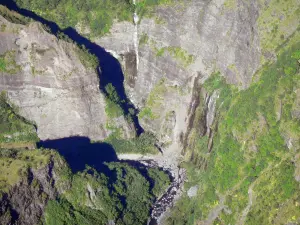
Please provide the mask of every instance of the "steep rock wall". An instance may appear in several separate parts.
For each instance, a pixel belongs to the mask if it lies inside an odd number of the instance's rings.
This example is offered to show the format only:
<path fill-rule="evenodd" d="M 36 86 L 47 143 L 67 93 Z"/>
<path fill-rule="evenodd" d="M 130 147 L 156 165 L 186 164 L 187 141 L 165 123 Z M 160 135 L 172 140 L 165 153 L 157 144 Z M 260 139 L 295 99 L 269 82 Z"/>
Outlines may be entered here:
<path fill-rule="evenodd" d="M 98 76 L 95 70 L 83 64 L 86 60 L 80 58 L 79 48 L 73 44 L 58 39 L 53 35 L 47 33 L 39 23 L 31 23 L 27 25 L 20 25 L 11 23 L 2 17 L 0 17 L 1 29 L 0 36 L 1 40 L 0 47 L 0 54 L 4 60 L 7 68 L 0 70 L 0 91 L 6 91 L 11 102 L 20 108 L 20 114 L 27 119 L 36 123 L 38 130 L 38 135 L 40 139 L 53 139 L 77 135 L 86 136 L 98 140 L 107 137 L 108 133 L 105 129 L 107 118 L 105 111 L 105 107 L 104 96 L 100 93 Z"/>
<path fill-rule="evenodd" d="M 229 83 L 235 84 L 244 89 L 250 85 L 253 75 L 260 66 L 260 51 L 257 24 L 259 9 L 257 1 L 246 3 L 242 1 L 226 1 L 222 0 L 202 1 L 191 0 L 184 3 L 173 3 L 156 7 L 151 18 L 140 18 L 137 29 L 138 33 L 136 34 L 134 25 L 127 22 L 113 24 L 110 34 L 95 41 L 105 48 L 114 52 L 116 57 L 122 62 L 125 75 L 125 85 L 129 96 L 133 103 L 141 109 L 140 122 L 146 129 L 155 131 L 162 142 L 178 142 L 181 133 L 187 130 L 187 109 L 191 101 L 191 92 L 194 79 L 199 76 L 201 84 L 213 71 L 220 71 Z M 134 42 L 138 34 L 139 46 L 139 54 L 134 54 Z M 161 85 L 163 79 L 165 93 L 158 92 L 157 87 Z M 172 130 L 168 138 L 163 137 L 166 129 Z M 169 89 L 178 89 L 182 91 L 169 91 Z M 135 70 L 137 61 L 139 62 L 138 69 Z M 172 113 L 173 119 L 168 118 Z M 138 59 L 134 58 L 138 55 Z"/>

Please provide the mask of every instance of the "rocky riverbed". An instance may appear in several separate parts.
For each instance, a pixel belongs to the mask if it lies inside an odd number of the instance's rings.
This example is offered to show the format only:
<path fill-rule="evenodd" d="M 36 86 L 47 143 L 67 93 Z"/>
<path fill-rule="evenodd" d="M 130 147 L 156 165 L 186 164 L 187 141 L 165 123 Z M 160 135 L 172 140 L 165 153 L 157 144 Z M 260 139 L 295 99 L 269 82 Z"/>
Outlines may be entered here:
<path fill-rule="evenodd" d="M 183 186 L 186 179 L 186 172 L 184 168 L 180 168 L 179 164 L 182 160 L 181 151 L 177 143 L 175 143 L 165 149 L 161 149 L 162 153 L 155 155 L 128 154 L 119 154 L 118 157 L 121 160 L 133 160 L 138 161 L 148 167 L 158 167 L 169 173 L 171 180 L 171 184 L 166 190 L 155 202 L 152 207 L 151 216 L 148 223 L 150 225 L 159 225 L 168 212 L 183 193 Z"/>

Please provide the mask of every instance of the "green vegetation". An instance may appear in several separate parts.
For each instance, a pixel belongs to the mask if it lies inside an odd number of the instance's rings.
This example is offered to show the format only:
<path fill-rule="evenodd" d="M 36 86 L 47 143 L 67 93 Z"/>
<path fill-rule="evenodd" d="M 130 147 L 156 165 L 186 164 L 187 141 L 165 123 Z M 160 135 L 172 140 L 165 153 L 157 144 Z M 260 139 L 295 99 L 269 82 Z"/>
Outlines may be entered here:
<path fill-rule="evenodd" d="M 5 6 L 0 5 L 0 15 L 4 17 L 7 20 L 13 23 L 20 24 L 24 24 L 24 25 L 29 23 L 30 21 L 30 19 L 19 14 L 6 8 Z M 1 26 L 2 28 L 2 25 Z"/>
<path fill-rule="evenodd" d="M 195 58 L 193 55 L 189 54 L 188 53 L 188 52 L 180 47 L 171 46 L 159 48 L 156 47 L 156 45 L 155 41 L 152 40 L 151 42 L 151 46 L 154 51 L 156 52 L 156 56 L 159 57 L 163 56 L 167 53 L 172 57 L 178 61 L 183 67 L 187 67 L 188 66 L 194 62 Z"/>
<path fill-rule="evenodd" d="M 136 9 L 140 19 L 145 16 L 148 17 L 154 17 L 156 6 L 167 6 L 177 4 L 186 3 L 186 1 L 164 0 L 138 0 L 135 7 L 132 0 L 89 0 L 85 1 L 59 0 L 50 1 L 40 0 L 14 0 L 19 7 L 28 9 L 36 13 L 46 19 L 56 22 L 61 28 L 75 27 L 82 33 L 89 33 L 88 35 L 92 37 L 101 36 L 109 32 L 110 29 L 115 21 L 129 21 L 133 22 L 133 14 Z M 156 18 L 156 21 L 161 22 L 162 20 Z"/>
<path fill-rule="evenodd" d="M 179 64 L 184 67 L 187 67 L 195 61 L 195 56 L 191 54 L 189 54 L 186 50 L 181 48 L 182 47 L 174 46 L 159 46 L 159 44 L 154 40 L 148 37 L 148 35 L 144 33 L 141 37 L 139 42 L 143 45 L 145 44 L 149 44 L 150 47 L 157 57 L 161 57 L 166 55 L 167 54 L 174 58 L 174 59 L 178 61 Z"/>
<path fill-rule="evenodd" d="M 161 171 L 155 168 L 149 168 L 148 171 L 147 170 L 149 176 L 152 180 L 154 184 L 153 185 L 152 193 L 157 197 L 158 197 L 162 194 L 163 194 L 167 187 L 169 186 L 170 182 L 168 175 L 163 171 Z"/>
<path fill-rule="evenodd" d="M 48 163 L 50 159 L 53 154 L 53 152 L 49 150 L 23 150 L 25 149 L 19 150 L 14 150 L 0 149 L 0 172 L 1 170 L 0 179 L 0 193 L 8 191 L 12 186 L 16 184 L 22 179 L 27 176 L 28 168 L 40 168 L 44 166 Z"/>
<path fill-rule="evenodd" d="M 249 213 L 246 223 L 249 224 L 273 224 L 275 223 L 280 224 L 288 222 L 296 222 L 299 217 L 300 219 L 299 205 L 298 208 L 295 204 L 299 198 L 299 194 L 297 193 L 300 190 L 299 185 L 294 178 L 294 173 L 295 167 L 289 160 L 285 160 L 273 168 L 264 175 L 257 179 L 255 187 L 253 192 L 257 193 L 256 202 L 254 206 Z M 288 204 L 293 204 L 293 205 L 289 212 L 280 216 L 277 214 L 281 214 L 281 210 L 286 208 Z M 292 200 L 290 203 L 290 198 Z M 278 213 L 278 208 L 280 210 Z"/>
<path fill-rule="evenodd" d="M 160 112 L 156 112 L 156 109 L 160 109 L 159 108 L 164 101 L 164 96 L 167 90 L 165 84 L 165 79 L 161 79 L 154 87 L 150 93 L 146 102 L 145 106 L 140 112 L 138 116 L 140 119 L 144 118 L 155 119 L 159 118 Z"/>
<path fill-rule="evenodd" d="M 140 38 L 139 41 L 139 46 L 141 46 L 147 44 L 149 40 L 149 36 L 145 33 L 143 33 Z"/>
<path fill-rule="evenodd" d="M 226 0 L 224 3 L 224 7 L 227 9 L 236 9 L 237 7 L 237 0 Z"/>
<path fill-rule="evenodd" d="M 194 60 L 195 60 L 193 55 L 189 54 L 188 53 L 187 51 L 179 47 L 166 47 L 166 51 L 173 57 L 178 60 L 182 63 L 184 67 L 186 67 L 194 62 Z"/>
<path fill-rule="evenodd" d="M 279 55 L 275 63 L 265 66 L 259 73 L 259 80 L 251 85 L 248 89 L 240 91 L 232 86 L 226 84 L 224 79 L 217 73 L 213 74 L 203 85 L 210 95 L 215 90 L 219 90 L 220 96 L 217 102 L 217 121 L 214 127 L 213 149 L 209 152 L 207 146 L 208 138 L 204 136 L 199 140 L 200 131 L 196 129 L 190 137 L 189 144 L 195 141 L 195 145 L 189 145 L 186 153 L 190 161 L 182 166 L 187 168 L 189 180 L 186 189 L 195 184 L 199 186 L 198 195 L 190 200 L 186 195 L 178 202 L 172 214 L 168 220 L 168 224 L 194 224 L 206 219 L 210 211 L 221 204 L 221 199 L 231 212 L 221 211 L 215 223 L 220 224 L 235 224 L 244 219 L 245 224 L 283 224 L 300 220 L 299 207 L 299 195 L 300 187 L 294 178 L 295 168 L 293 161 L 298 145 L 300 134 L 300 120 L 292 115 L 292 107 L 297 107 L 294 103 L 296 96 L 295 91 L 300 89 L 299 68 L 299 55 L 300 43 L 285 47 L 286 51 Z M 243 219 L 242 214 L 249 203 L 249 190 L 253 190 L 253 202 L 247 215 Z M 287 135 L 292 138 L 295 145 L 289 150 L 284 139 Z M 195 125 L 199 124 L 199 120 L 195 120 Z"/>
<path fill-rule="evenodd" d="M 1 55 L 0 56 L 0 72 L 8 73 L 10 74 L 14 74 L 18 73 L 21 69 L 21 66 L 16 64 L 15 58 L 16 56 L 16 52 L 14 51 L 8 51 Z"/>
<path fill-rule="evenodd" d="M 19 150 L 13 149 L 9 150 L 2 148 L 0 151 L 0 193 L 3 194 L 11 190 L 11 188 L 23 180 L 27 180 L 29 175 L 29 171 L 40 169 L 49 166 L 50 161 L 54 163 L 53 171 L 55 172 L 56 179 L 54 184 L 57 189 L 64 190 L 57 200 L 50 200 L 47 204 L 44 215 L 43 223 L 48 224 L 106 224 L 112 220 L 119 224 L 137 225 L 146 223 L 149 217 L 151 204 L 166 188 L 170 182 L 169 176 L 164 172 L 154 168 L 149 169 L 142 167 L 135 168 L 125 163 L 114 162 L 106 164 L 105 174 L 98 172 L 92 168 L 87 166 L 86 170 L 73 174 L 72 173 L 65 162 L 56 151 L 52 151 L 47 149 L 27 150 L 23 148 Z M 1 135 L 6 138 L 6 134 L 13 134 L 17 131 L 23 131 L 24 134 L 33 127 L 22 118 L 17 115 L 11 106 L 9 106 L 5 93 L 1 93 L 0 110 L 1 131 Z M 152 134 L 144 133 L 137 138 L 130 140 L 121 140 L 116 138 L 116 136 L 110 138 L 107 142 L 112 144 L 119 152 L 126 152 L 157 153 L 155 145 L 156 139 Z M 34 178 L 30 184 L 33 188 L 37 187 L 40 191 L 42 187 L 38 178 Z M 29 140 L 24 136 L 26 141 L 37 141 L 35 133 L 33 129 Z M 111 89 L 111 99 L 118 99 L 118 97 L 111 87 L 106 90 Z M 48 195 L 42 191 L 40 195 L 46 202 L 48 199 Z M 7 139 L 0 139 L 0 145 L 7 144 Z M 10 147 L 15 148 L 16 144 Z"/>
<path fill-rule="evenodd" d="M 145 118 L 154 119 L 158 117 L 156 115 L 155 117 L 151 109 L 152 108 L 147 107 L 145 107 L 141 110 L 143 111 L 140 111 L 139 116 L 138 114 L 139 118 L 143 119 L 141 118 Z"/>
<path fill-rule="evenodd" d="M 184 90 L 180 89 L 182 88 L 178 86 L 172 86 L 167 84 L 167 78 L 163 78 L 157 82 L 149 94 L 144 106 L 139 113 L 138 116 L 139 119 L 153 120 L 158 119 L 163 117 L 167 118 L 168 116 L 167 114 L 171 112 L 174 109 L 170 108 L 169 107 L 168 112 L 162 114 L 162 110 L 164 110 L 164 104 L 166 101 L 166 96 L 169 94 L 174 94 L 181 95 L 181 96 L 185 94 Z"/>
<path fill-rule="evenodd" d="M 154 13 L 155 15 L 155 10 L 157 6 L 168 6 L 176 4 L 179 4 L 183 2 L 186 3 L 186 1 L 176 0 L 139 0 L 138 2 L 137 0 L 136 9 L 138 14 L 140 18 L 145 17 L 153 17 Z"/>
<path fill-rule="evenodd" d="M 152 191 L 150 184 L 138 170 L 124 163 L 109 163 L 108 166 L 110 176 L 108 177 L 95 171 L 94 169 L 88 168 L 84 171 L 71 176 L 72 182 L 71 188 L 66 193 L 62 195 L 59 201 L 50 201 L 47 206 L 45 214 L 45 224 L 106 224 L 111 220 L 116 221 L 116 224 L 122 224 L 135 225 L 145 224 L 149 216 L 150 210 L 150 206 L 155 197 L 151 193 L 161 192 L 161 190 L 169 181 L 169 177 L 163 172 L 153 168 L 149 173 L 155 184 Z M 88 205 L 93 207 L 88 207 Z"/>
<path fill-rule="evenodd" d="M 96 55 L 92 54 L 84 45 L 79 45 L 72 40 L 69 36 L 61 32 L 56 33 L 53 35 L 56 35 L 58 39 L 63 40 L 65 41 L 73 44 L 76 52 L 81 62 L 86 68 L 96 70 L 99 65 L 99 61 Z M 52 31 L 45 25 L 43 25 L 45 30 L 49 32 Z"/>
<path fill-rule="evenodd" d="M 282 0 L 271 1 L 266 4 L 265 5 L 265 1 L 261 0 L 259 2 L 261 6 L 260 14 L 258 18 L 258 24 L 260 41 L 263 52 L 267 55 L 281 47 L 281 45 L 292 40 L 299 41 L 299 18 L 300 8 L 299 1 L 295 0 L 288 0 L 290 1 Z M 264 63 L 266 59 L 262 59 Z"/>
<path fill-rule="evenodd" d="M 59 199 L 58 201 L 50 200 L 47 206 L 45 216 L 45 224 L 49 225 L 82 224 L 88 224 L 92 225 L 95 224 L 104 225 L 107 223 L 103 222 L 107 219 L 106 218 L 102 213 L 102 212 L 98 210 L 94 210 L 87 207 L 83 207 L 79 209 L 74 209 L 72 205 L 65 199 Z"/>
<path fill-rule="evenodd" d="M 64 29 L 68 27 L 76 27 L 83 32 L 85 30 L 90 31 L 90 35 L 94 37 L 103 35 L 109 31 L 115 19 L 119 21 L 124 21 L 124 19 L 131 22 L 134 8 L 130 0 L 125 0 L 90 0 L 84 1 L 62 0 L 49 1 L 41 0 L 15 0 L 19 7 L 28 9 L 36 13 L 46 19 L 56 22 L 60 27 Z"/>
<path fill-rule="evenodd" d="M 124 115 L 123 109 L 121 107 L 121 101 L 119 96 L 114 86 L 111 83 L 105 86 L 106 96 L 106 106 L 105 110 L 108 117 L 113 118 L 119 117 L 123 115 Z"/>
<path fill-rule="evenodd" d="M 116 152 L 119 153 L 130 153 L 151 154 L 157 154 L 159 150 L 155 147 L 156 141 L 157 141 L 155 136 L 151 133 L 145 132 L 146 133 L 142 133 L 139 137 L 137 137 L 130 139 L 124 139 L 119 137 L 117 133 L 114 133 L 108 137 L 105 141 L 106 142 L 112 145 Z"/>
<path fill-rule="evenodd" d="M 0 147 L 12 143 L 16 146 L 21 143 L 35 143 L 38 139 L 35 130 L 34 126 L 24 119 L 16 114 L 17 110 L 16 107 L 12 107 L 8 104 L 8 100 L 5 92 L 1 92 L 0 95 Z"/>
<path fill-rule="evenodd" d="M 93 69 L 96 70 L 96 69 L 99 65 L 99 61 L 97 57 L 94 54 L 90 53 L 88 49 L 87 49 L 83 46 L 77 46 L 76 49 L 77 54 L 82 64 L 87 68 Z"/>

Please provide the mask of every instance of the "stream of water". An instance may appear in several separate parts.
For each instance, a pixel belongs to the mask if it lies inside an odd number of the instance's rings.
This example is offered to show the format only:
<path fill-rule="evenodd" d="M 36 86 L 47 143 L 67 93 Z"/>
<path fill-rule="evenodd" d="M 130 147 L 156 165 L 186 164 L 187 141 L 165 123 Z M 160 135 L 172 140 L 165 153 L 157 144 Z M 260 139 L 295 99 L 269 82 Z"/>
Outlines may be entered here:
<path fill-rule="evenodd" d="M 134 36 L 134 45 L 136 57 L 136 67 L 138 73 L 139 63 L 139 58 L 138 41 L 138 26 L 139 18 L 137 13 L 136 4 L 136 0 L 133 0 L 133 3 L 135 7 L 134 16 L 133 14 L 133 19 L 135 27 Z"/>

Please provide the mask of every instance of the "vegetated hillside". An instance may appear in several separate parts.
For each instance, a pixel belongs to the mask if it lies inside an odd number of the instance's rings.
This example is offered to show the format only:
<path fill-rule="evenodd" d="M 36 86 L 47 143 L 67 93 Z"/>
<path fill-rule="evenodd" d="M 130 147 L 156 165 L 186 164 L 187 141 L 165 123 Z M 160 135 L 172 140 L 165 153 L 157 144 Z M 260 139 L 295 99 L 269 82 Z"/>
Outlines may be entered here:
<path fill-rule="evenodd" d="M 197 185 L 198 189 L 197 196 L 190 198 L 186 195 L 175 206 L 172 214 L 168 219 L 167 224 L 254 224 L 298 224 L 300 220 L 300 182 L 299 178 L 300 122 L 300 43 L 290 43 L 280 49 L 275 62 L 267 64 L 256 74 L 256 79 L 247 90 L 239 90 L 235 87 L 227 84 L 218 72 L 214 74 L 204 83 L 205 90 L 209 93 L 217 92 L 219 96 L 216 108 L 216 118 L 210 136 L 203 136 L 200 132 L 201 116 L 194 120 L 189 138 L 188 145 L 185 150 L 187 162 L 182 165 L 188 169 L 188 181 L 185 188 Z M 201 115 L 202 107 L 200 103 L 195 115 Z M 213 147 L 208 143 L 213 136 Z M 199 102 L 204 100 L 201 96 Z"/>
<path fill-rule="evenodd" d="M 126 21 L 133 22 L 133 13 L 136 8 L 140 15 L 151 14 L 151 7 L 161 4 L 168 4 L 174 2 L 169 0 L 147 0 L 137 1 L 137 6 L 134 5 L 132 0 L 89 0 L 83 1 L 79 0 L 75 1 L 69 0 L 56 0 L 52 1 L 36 0 L 15 0 L 19 7 L 31 10 L 49 20 L 56 22 L 62 28 L 72 27 L 78 29 L 81 33 L 92 37 L 101 36 L 109 32 L 110 29 L 114 22 L 119 21 Z"/>
<path fill-rule="evenodd" d="M 0 201 L 1 205 L 0 214 L 1 224 L 69 224 L 107 224 L 113 221 L 117 224 L 146 224 L 150 214 L 150 208 L 155 198 L 160 196 L 169 183 L 169 177 L 165 172 L 152 168 L 148 169 L 141 166 L 136 168 L 125 163 L 115 162 L 107 163 L 105 172 L 98 172 L 89 166 L 83 171 L 73 174 L 64 159 L 55 151 L 48 149 L 34 149 L 30 150 L 27 148 L 35 148 L 35 143 L 38 139 L 32 125 L 16 114 L 14 110 L 8 103 L 3 92 L 0 99 L 1 136 L 0 143 Z"/>
<path fill-rule="evenodd" d="M 93 36 L 98 35 L 102 35 L 108 32 L 113 23 L 114 19 L 122 21 L 124 20 L 131 21 L 132 17 L 133 7 L 130 0 L 116 0 L 102 1 L 93 0 L 81 1 L 59 0 L 50 1 L 38 0 L 17 1 L 16 2 L 21 8 L 25 8 L 37 13 L 47 19 L 54 21 L 63 28 L 72 27 L 76 27 L 84 33 L 91 33 Z"/>

